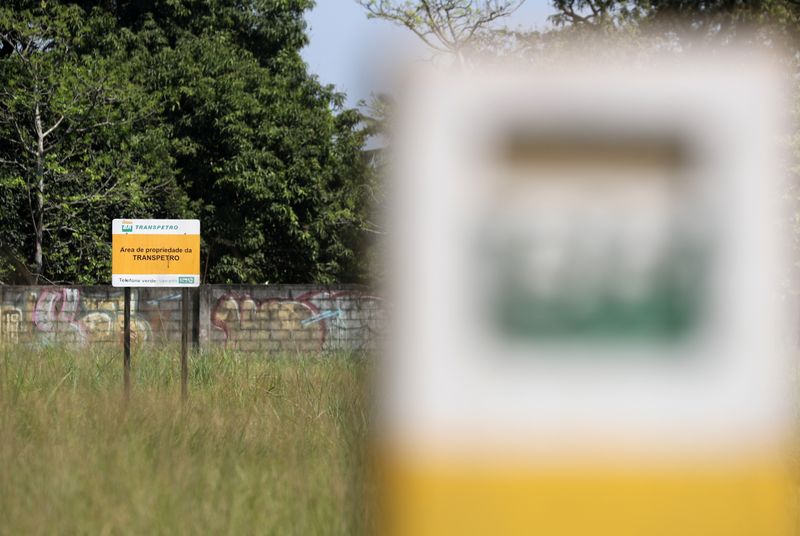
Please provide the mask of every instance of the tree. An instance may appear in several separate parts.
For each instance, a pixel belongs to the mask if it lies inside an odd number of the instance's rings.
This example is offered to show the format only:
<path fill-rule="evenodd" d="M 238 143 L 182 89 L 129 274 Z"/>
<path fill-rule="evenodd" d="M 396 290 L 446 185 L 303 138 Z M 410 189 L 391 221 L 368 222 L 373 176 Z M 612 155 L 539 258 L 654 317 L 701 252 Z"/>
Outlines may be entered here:
<path fill-rule="evenodd" d="M 309 74 L 299 52 L 307 42 L 303 12 L 313 4 L 307 0 L 234 2 L 225 0 L 172 2 L 152 0 L 145 11 L 136 2 L 117 12 L 118 19 L 136 34 L 146 34 L 151 55 L 147 90 L 163 94 L 163 118 L 171 128 L 171 152 L 177 165 L 179 182 L 190 198 L 191 213 L 202 219 L 204 282 L 323 282 L 363 280 L 364 266 L 359 255 L 364 214 L 359 188 L 366 175 L 361 156 L 364 135 L 360 131 L 360 114 L 343 108 L 344 97 Z"/>
<path fill-rule="evenodd" d="M 549 18 L 557 27 L 564 27 L 570 25 L 593 25 L 612 24 L 616 21 L 634 19 L 640 16 L 645 8 L 644 3 L 636 0 L 553 0 L 553 6 L 557 12 Z"/>
<path fill-rule="evenodd" d="M 364 140 L 359 112 L 343 108 L 344 96 L 309 74 L 299 52 L 307 41 L 303 13 L 313 5 L 312 0 L 14 0 L 0 8 L 0 202 L 0 280 L 39 279 L 91 283 L 109 280 L 109 221 L 114 217 L 200 217 L 203 230 L 202 268 L 205 282 L 325 282 L 363 280 L 366 268 L 360 255 L 366 211 L 363 188 L 369 173 L 361 152 Z"/>
<path fill-rule="evenodd" d="M 792 0 L 700 0 L 696 1 L 678 0 L 553 0 L 553 6 L 557 12 L 550 18 L 558 27 L 611 25 L 618 26 L 634 26 L 649 33 L 670 34 L 674 37 L 707 40 L 721 37 L 722 42 L 734 35 L 745 36 L 761 36 L 763 41 L 779 39 L 786 41 L 796 41 L 800 12 L 800 4 Z"/>
<path fill-rule="evenodd" d="M 357 0 L 360 5 L 366 9 L 369 17 L 387 20 L 407 28 L 434 51 L 452 53 L 462 64 L 465 60 L 464 53 L 485 30 L 495 21 L 511 14 L 523 4 L 524 0 Z"/>
<path fill-rule="evenodd" d="M 166 156 L 159 153 L 158 129 L 148 130 L 142 123 L 150 106 L 146 94 L 128 81 L 127 65 L 119 57 L 103 55 L 87 46 L 92 36 L 105 34 L 111 21 L 100 12 L 87 13 L 76 5 L 23 2 L 0 8 L 0 81 L 0 189 L 9 203 L 4 211 L 0 243 L 18 267 L 31 262 L 34 283 L 41 278 L 92 281 L 109 266 L 105 231 L 113 207 L 124 202 L 129 213 L 145 213 L 155 205 L 151 200 L 156 191 L 163 190 L 171 180 L 170 172 L 154 175 L 153 169 L 143 170 L 143 161 Z"/>

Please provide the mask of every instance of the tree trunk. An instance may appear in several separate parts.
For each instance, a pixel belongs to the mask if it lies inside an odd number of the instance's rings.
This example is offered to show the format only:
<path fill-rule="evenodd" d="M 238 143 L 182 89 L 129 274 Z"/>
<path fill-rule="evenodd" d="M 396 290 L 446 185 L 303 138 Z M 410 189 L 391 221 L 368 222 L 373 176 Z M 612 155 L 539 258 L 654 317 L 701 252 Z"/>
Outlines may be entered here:
<path fill-rule="evenodd" d="M 34 260 L 35 268 L 34 272 L 37 285 L 42 274 L 43 268 L 43 235 L 44 203 L 44 159 L 45 155 L 44 146 L 44 134 L 42 126 L 39 104 L 35 105 L 35 128 L 37 136 L 35 181 L 36 189 L 34 212 L 34 223 L 35 245 Z"/>

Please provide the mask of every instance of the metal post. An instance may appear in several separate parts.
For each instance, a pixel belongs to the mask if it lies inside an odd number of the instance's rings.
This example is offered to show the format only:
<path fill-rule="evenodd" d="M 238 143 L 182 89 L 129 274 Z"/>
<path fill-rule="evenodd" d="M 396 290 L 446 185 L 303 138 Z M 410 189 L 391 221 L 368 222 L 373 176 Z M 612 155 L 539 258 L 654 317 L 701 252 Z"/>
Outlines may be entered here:
<path fill-rule="evenodd" d="M 123 340 L 124 352 L 124 391 L 125 399 L 128 400 L 130 396 L 130 381 L 131 359 L 131 335 L 130 331 L 131 289 L 130 287 L 124 287 L 124 336 Z"/>
<path fill-rule="evenodd" d="M 181 335 L 181 394 L 184 401 L 188 398 L 188 349 L 189 311 L 190 307 L 189 298 L 189 287 L 182 287 L 182 294 Z"/>
<path fill-rule="evenodd" d="M 193 355 L 197 355 L 199 351 L 200 314 L 200 287 L 195 287 L 191 289 L 192 300 L 191 298 L 192 306 L 192 311 L 191 318 L 192 330 L 191 335 L 192 341 L 192 349 Z"/>

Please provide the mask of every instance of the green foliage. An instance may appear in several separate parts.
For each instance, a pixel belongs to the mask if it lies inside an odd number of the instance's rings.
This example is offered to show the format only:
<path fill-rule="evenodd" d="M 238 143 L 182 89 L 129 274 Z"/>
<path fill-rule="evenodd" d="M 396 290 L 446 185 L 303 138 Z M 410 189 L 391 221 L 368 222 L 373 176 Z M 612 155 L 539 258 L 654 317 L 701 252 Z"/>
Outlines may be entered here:
<path fill-rule="evenodd" d="M 767 35 L 773 42 L 777 39 L 795 40 L 798 36 L 800 5 L 792 0 L 701 0 L 697 1 L 677 0 L 552 0 L 556 12 L 550 19 L 557 26 L 563 28 L 573 26 L 590 27 L 613 26 L 617 29 L 624 26 L 698 40 L 714 39 L 720 36 L 722 43 L 734 36 L 742 38 L 760 36 L 762 42 Z"/>
<path fill-rule="evenodd" d="M 366 271 L 359 253 L 366 210 L 362 192 L 369 173 L 360 154 L 364 139 L 358 112 L 342 109 L 343 96 L 309 75 L 298 51 L 307 43 L 303 13 L 314 4 L 307 0 L 156 0 L 95 2 L 19 2 L 0 8 L 0 34 L 5 36 L 0 54 L 0 126 L 1 254 L 0 279 L 10 279 L 20 264 L 50 280 L 103 283 L 109 279 L 109 223 L 113 217 L 200 217 L 203 231 L 202 268 L 206 282 L 307 282 L 360 281 Z M 47 135 L 43 168 L 38 167 L 36 110 L 41 109 L 44 131 L 55 126 Z M 35 244 L 38 228 L 42 228 L 43 262 L 36 262 Z M 41 211 L 36 201 L 41 186 Z"/>
<path fill-rule="evenodd" d="M 92 36 L 104 35 L 113 22 L 109 15 L 98 10 L 87 13 L 76 5 L 40 4 L 0 7 L 0 37 L 3 45 L 0 64 L 0 166 L 0 195 L 6 203 L 0 217 L 0 240 L 6 252 L 28 266 L 37 244 L 46 251 L 46 266 L 36 265 L 30 271 L 49 279 L 90 282 L 109 269 L 107 238 L 108 221 L 123 203 L 134 216 L 146 214 L 180 200 L 178 196 L 157 197 L 156 192 L 171 189 L 174 173 L 167 164 L 170 156 L 164 152 L 165 132 L 151 117 L 157 102 L 130 79 L 132 64 L 112 48 L 103 54 L 91 44 Z"/>

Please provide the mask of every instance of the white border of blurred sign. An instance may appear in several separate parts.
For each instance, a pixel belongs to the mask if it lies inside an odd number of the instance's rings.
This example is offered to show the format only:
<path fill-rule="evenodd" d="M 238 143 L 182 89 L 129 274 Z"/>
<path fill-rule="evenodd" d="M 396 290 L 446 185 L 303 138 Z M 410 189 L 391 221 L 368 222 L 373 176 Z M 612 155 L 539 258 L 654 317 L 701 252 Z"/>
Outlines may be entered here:
<path fill-rule="evenodd" d="M 775 141 L 784 128 L 788 109 L 783 80 L 770 63 L 733 54 L 659 62 L 648 66 L 564 64 L 552 69 L 494 69 L 472 72 L 426 73 L 413 80 L 399 109 L 392 196 L 392 301 L 396 306 L 395 340 L 385 376 L 390 428 L 404 441 L 490 451 L 539 450 L 557 455 L 571 449 L 596 453 L 606 449 L 619 455 L 743 450 L 775 440 L 791 422 L 792 368 L 785 352 L 787 316 L 777 301 L 787 245 L 778 228 L 785 219 L 779 209 L 784 182 L 780 163 L 783 155 Z M 544 139 L 578 135 L 676 138 L 692 150 L 692 166 L 683 173 L 681 185 L 694 205 L 681 207 L 700 215 L 701 227 L 715 234 L 704 321 L 697 334 L 673 345 L 638 343 L 587 344 L 574 340 L 515 343 L 493 332 L 482 309 L 488 284 L 476 261 L 475 240 L 483 220 L 492 220 L 488 200 L 499 191 L 493 150 L 504 131 L 521 126 L 530 128 Z M 530 210 L 520 212 L 519 221 L 531 223 Z"/>

